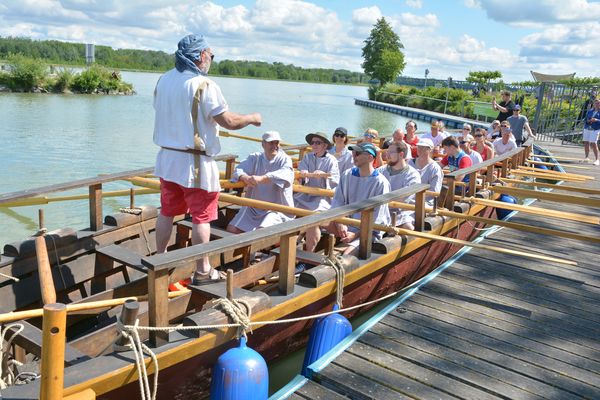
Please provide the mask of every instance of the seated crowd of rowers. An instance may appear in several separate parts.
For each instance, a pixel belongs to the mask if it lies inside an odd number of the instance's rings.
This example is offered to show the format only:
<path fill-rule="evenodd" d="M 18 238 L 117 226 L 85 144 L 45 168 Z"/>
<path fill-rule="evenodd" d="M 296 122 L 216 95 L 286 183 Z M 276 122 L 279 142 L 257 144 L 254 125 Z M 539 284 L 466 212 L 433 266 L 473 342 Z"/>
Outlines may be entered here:
<path fill-rule="evenodd" d="M 395 130 L 391 138 L 383 143 L 378 141 L 378 132 L 373 129 L 367 129 L 357 144 L 348 146 L 348 133 L 344 127 L 336 128 L 331 141 L 326 134 L 320 132 L 308 134 L 306 140 L 312 150 L 299 161 L 298 168 L 301 184 L 306 187 L 334 190 L 333 197 L 300 192 L 293 194 L 293 185 L 296 178 L 291 158 L 280 148 L 281 138 L 277 131 L 266 132 L 262 137 L 262 151 L 251 154 L 235 168 L 232 182 L 242 181 L 246 186 L 246 197 L 267 202 L 314 211 L 320 211 L 353 203 L 419 183 L 427 183 L 431 192 L 440 192 L 443 178 L 443 167 L 453 171 L 471 166 L 516 148 L 507 122 L 503 121 L 500 127 L 501 135 L 490 144 L 485 128 L 477 128 L 471 136 L 471 126 L 465 123 L 461 137 L 445 134 L 440 122 L 433 121 L 430 132 L 420 137 L 416 137 L 417 123 L 411 120 L 405 124 L 406 132 L 399 128 Z M 233 233 L 242 233 L 283 223 L 292 219 L 293 215 L 243 206 L 226 229 Z M 304 246 L 306 251 L 314 251 L 321 237 L 321 228 L 326 230 L 348 245 L 344 254 L 355 254 L 359 241 L 358 228 L 334 222 L 325 227 L 314 227 L 306 230 Z M 414 230 L 414 211 L 390 209 L 386 203 L 374 209 L 374 220 L 376 224 L 391 225 L 393 212 L 396 216 L 396 226 Z M 414 195 L 397 201 L 414 205 Z M 373 231 L 376 237 L 381 238 L 381 231 Z M 360 212 L 350 217 L 360 219 Z M 427 200 L 430 204 L 434 200 L 428 196 Z M 380 149 L 375 143 L 382 143 Z"/>

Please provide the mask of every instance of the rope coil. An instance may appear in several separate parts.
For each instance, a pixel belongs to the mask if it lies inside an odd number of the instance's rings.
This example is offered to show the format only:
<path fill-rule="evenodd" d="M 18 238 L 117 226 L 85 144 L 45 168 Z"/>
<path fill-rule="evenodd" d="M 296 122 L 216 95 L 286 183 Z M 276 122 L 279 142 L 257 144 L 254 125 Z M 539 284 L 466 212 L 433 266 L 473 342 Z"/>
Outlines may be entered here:
<path fill-rule="evenodd" d="M 214 302 L 215 306 L 219 308 L 232 320 L 238 325 L 238 330 L 236 335 L 238 338 L 243 337 L 247 338 L 246 332 L 249 330 L 252 334 L 251 321 L 251 306 L 246 300 L 240 300 L 224 298 L 220 298 Z"/>
<path fill-rule="evenodd" d="M 24 330 L 24 324 L 11 324 L 0 330 L 0 389 L 4 389 L 15 384 L 16 380 L 19 375 L 15 376 L 12 366 L 14 365 L 18 366 L 22 364 L 10 357 L 9 350 L 15 337 Z M 8 339 L 5 339 L 6 335 L 11 328 L 17 328 Z M 7 365 L 7 369 L 3 370 L 3 365 Z M 4 344 L 6 340 L 6 345 Z"/>

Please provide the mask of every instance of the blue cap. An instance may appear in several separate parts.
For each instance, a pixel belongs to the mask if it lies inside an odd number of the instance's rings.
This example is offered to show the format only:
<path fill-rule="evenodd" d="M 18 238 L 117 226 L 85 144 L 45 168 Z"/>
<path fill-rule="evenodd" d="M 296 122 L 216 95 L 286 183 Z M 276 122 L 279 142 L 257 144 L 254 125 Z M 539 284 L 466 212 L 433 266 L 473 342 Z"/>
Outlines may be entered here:
<path fill-rule="evenodd" d="M 518 104 L 514 106 L 513 110 L 521 110 L 521 106 Z"/>
<path fill-rule="evenodd" d="M 349 146 L 349 150 L 359 153 L 367 152 L 368 153 L 375 157 L 377 156 L 377 151 L 376 147 L 372 144 L 368 142 L 364 142 L 359 144 Z"/>

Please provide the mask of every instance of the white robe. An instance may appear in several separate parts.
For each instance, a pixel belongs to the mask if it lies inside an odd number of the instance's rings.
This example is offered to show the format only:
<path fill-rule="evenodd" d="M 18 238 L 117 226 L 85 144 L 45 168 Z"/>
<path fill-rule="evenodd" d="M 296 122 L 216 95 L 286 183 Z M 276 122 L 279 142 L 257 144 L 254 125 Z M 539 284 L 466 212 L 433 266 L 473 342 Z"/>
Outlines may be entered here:
<path fill-rule="evenodd" d="M 249 198 L 293 207 L 293 189 L 294 173 L 291 158 L 281 150 L 272 160 L 268 161 L 263 152 L 253 153 L 245 160 L 240 163 L 235 170 L 232 182 L 237 182 L 242 175 L 255 175 L 259 176 L 266 175 L 272 180 L 270 184 L 260 184 L 254 187 L 246 187 L 246 197 Z M 231 222 L 232 225 L 245 232 L 251 231 L 285 222 L 291 220 L 293 216 L 278 212 L 243 206 Z"/>
<path fill-rule="evenodd" d="M 333 208 L 355 203 L 386 193 L 390 192 L 390 183 L 383 175 L 376 170 L 369 177 L 360 177 L 357 166 L 344 172 L 340 178 L 340 182 L 335 191 L 331 206 Z M 384 204 L 374 208 L 374 222 L 377 224 L 389 225 L 391 221 L 388 205 Z M 383 236 L 383 232 L 374 230 L 373 234 L 378 240 Z M 350 216 L 351 218 L 360 219 L 360 212 Z M 358 232 L 360 228 L 348 227 L 349 231 Z M 357 246 L 360 239 L 356 239 L 349 245 Z"/>
<path fill-rule="evenodd" d="M 428 190 L 439 193 L 441 189 L 443 181 L 443 172 L 441 168 L 437 162 L 432 162 L 428 164 L 422 169 L 418 169 L 415 162 L 416 160 L 414 159 L 409 161 L 409 164 L 417 170 L 421 176 L 421 183 L 430 184 L 430 189 Z M 426 196 L 426 200 L 429 204 L 433 204 L 433 197 L 430 196 Z"/>
<path fill-rule="evenodd" d="M 338 160 L 338 167 L 340 175 L 344 173 L 348 169 L 352 168 L 354 165 L 352 156 L 352 152 L 346 147 L 341 151 L 339 155 L 337 155 L 335 149 L 335 145 L 328 151 Z"/>
<path fill-rule="evenodd" d="M 306 178 L 301 181 L 303 186 L 325 189 L 334 189 L 338 184 L 340 177 L 337 160 L 331 154 L 327 153 L 322 157 L 317 157 L 313 152 L 305 154 L 298 166 L 298 171 L 306 170 L 309 172 L 313 172 L 317 170 L 331 174 L 330 178 Z M 330 208 L 331 198 L 326 196 L 318 196 L 305 193 L 294 193 L 294 200 L 296 207 L 309 210 L 318 211 L 326 210 Z"/>
<path fill-rule="evenodd" d="M 387 166 L 383 166 L 378 169 L 381 174 L 389 180 L 392 191 L 407 187 L 412 185 L 421 183 L 421 177 L 418 171 L 409 165 L 405 169 L 393 175 L 394 170 Z M 414 211 L 392 208 L 391 207 L 390 212 L 396 212 L 397 214 L 396 226 L 400 226 L 407 223 L 414 223 Z M 411 204 L 415 204 L 415 195 L 411 195 L 403 198 L 398 198 L 397 201 Z"/>

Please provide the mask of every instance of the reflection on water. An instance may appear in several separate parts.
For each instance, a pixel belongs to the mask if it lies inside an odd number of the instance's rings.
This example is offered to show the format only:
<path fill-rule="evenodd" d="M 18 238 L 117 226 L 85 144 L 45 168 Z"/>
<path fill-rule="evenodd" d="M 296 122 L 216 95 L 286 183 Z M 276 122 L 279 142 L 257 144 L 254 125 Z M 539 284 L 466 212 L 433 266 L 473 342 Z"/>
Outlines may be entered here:
<path fill-rule="evenodd" d="M 137 94 L 133 96 L 115 96 L 0 93 L 0 172 L 0 194 L 114 172 L 153 166 L 157 148 L 152 141 L 153 123 L 152 92 L 160 74 L 124 72 L 123 79 L 134 84 Z M 219 83 L 232 111 L 243 113 L 256 111 L 263 114 L 263 127 L 248 127 L 240 132 L 244 135 L 258 137 L 266 130 L 279 130 L 285 142 L 302 143 L 307 133 L 317 131 L 332 133 L 337 126 L 345 126 L 351 134 L 358 134 L 370 126 L 389 136 L 396 126 L 404 126 L 405 118 L 393 114 L 354 105 L 354 97 L 366 97 L 367 88 L 306 83 L 227 78 L 213 78 Z M 0 212 L 0 244 L 20 240 L 32 234 L 39 206 L 28 206 Z M 89 226 L 87 202 L 83 201 L 44 204 L 46 227 L 51 230 L 68 226 L 78 229 Z M 238 154 L 242 158 L 261 148 L 259 143 L 222 138 L 222 152 Z M 128 198 L 104 202 L 104 213 L 114 212 L 128 203 Z M 136 204 L 157 202 L 156 194 L 137 198 Z M 128 184 L 112 183 L 105 185 L 105 191 L 127 188 Z M 86 193 L 86 188 L 72 193 Z"/>

